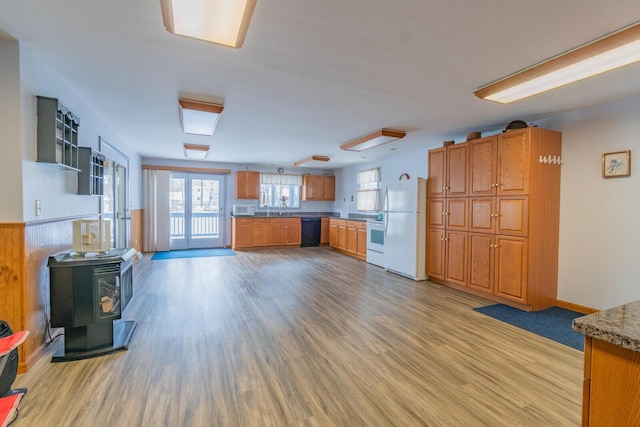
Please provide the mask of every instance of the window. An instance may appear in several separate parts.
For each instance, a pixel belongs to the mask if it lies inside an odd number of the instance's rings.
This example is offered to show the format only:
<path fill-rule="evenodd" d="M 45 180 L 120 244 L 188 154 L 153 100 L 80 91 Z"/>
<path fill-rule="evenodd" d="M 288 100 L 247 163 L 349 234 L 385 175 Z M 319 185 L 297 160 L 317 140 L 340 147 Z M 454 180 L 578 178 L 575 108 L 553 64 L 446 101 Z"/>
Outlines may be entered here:
<path fill-rule="evenodd" d="M 378 167 L 359 171 L 357 174 L 357 180 L 358 186 L 356 207 L 358 211 L 379 211 L 380 206 L 379 199 L 380 168 Z"/>
<path fill-rule="evenodd" d="M 260 173 L 261 182 L 260 187 L 260 207 L 267 208 L 300 208 L 300 193 L 302 182 L 302 176 L 298 175 L 289 175 L 266 173 Z"/>

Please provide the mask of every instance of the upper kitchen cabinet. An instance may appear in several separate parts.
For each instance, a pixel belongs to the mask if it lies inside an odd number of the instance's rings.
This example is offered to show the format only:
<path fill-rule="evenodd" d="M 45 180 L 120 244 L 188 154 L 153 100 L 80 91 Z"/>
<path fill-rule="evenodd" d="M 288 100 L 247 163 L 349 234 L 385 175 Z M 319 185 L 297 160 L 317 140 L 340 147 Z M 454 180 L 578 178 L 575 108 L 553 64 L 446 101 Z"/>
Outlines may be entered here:
<path fill-rule="evenodd" d="M 260 191 L 260 174 L 259 172 L 244 170 L 246 171 L 236 171 L 236 199 L 259 199 Z"/>
<path fill-rule="evenodd" d="M 335 201 L 335 176 L 311 175 L 312 174 L 303 175 L 302 201 Z"/>
<path fill-rule="evenodd" d="M 462 144 L 451 145 L 437 149 L 430 150 L 428 156 L 428 168 L 429 174 L 428 197 L 450 197 L 467 196 L 469 183 L 468 174 L 468 143 L 460 143 Z"/>
<path fill-rule="evenodd" d="M 335 201 L 335 176 L 329 176 L 325 175 L 323 178 L 323 200 L 328 201 Z"/>
<path fill-rule="evenodd" d="M 54 164 L 78 171 L 78 134 L 80 119 L 77 115 L 56 98 L 37 96 L 37 161 Z"/>

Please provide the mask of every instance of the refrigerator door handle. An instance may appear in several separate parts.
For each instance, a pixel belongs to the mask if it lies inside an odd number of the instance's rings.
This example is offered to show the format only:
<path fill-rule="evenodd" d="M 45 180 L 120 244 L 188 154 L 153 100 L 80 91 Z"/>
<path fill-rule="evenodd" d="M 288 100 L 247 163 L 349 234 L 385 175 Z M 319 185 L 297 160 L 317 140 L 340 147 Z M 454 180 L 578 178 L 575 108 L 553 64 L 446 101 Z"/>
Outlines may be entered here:
<path fill-rule="evenodd" d="M 384 218 L 384 234 L 386 237 L 388 225 L 389 219 L 389 205 L 388 188 L 385 188 L 385 192 L 384 213 L 385 213 Z"/>

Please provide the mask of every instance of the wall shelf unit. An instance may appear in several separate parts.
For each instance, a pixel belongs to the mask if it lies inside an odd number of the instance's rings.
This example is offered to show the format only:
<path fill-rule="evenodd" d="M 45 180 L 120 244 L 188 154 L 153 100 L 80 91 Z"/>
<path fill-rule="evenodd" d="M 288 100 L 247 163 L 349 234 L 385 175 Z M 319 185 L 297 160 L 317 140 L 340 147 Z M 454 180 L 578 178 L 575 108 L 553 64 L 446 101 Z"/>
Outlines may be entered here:
<path fill-rule="evenodd" d="M 102 196 L 104 193 L 104 170 L 105 156 L 89 147 L 78 147 L 79 166 L 81 170 L 78 174 L 78 187 L 77 194 L 82 195 L 95 195 Z"/>
<path fill-rule="evenodd" d="M 37 133 L 37 162 L 55 164 L 67 169 L 78 171 L 78 130 L 80 123 L 80 118 L 72 111 L 56 98 L 37 96 L 37 114 L 38 118 Z"/>

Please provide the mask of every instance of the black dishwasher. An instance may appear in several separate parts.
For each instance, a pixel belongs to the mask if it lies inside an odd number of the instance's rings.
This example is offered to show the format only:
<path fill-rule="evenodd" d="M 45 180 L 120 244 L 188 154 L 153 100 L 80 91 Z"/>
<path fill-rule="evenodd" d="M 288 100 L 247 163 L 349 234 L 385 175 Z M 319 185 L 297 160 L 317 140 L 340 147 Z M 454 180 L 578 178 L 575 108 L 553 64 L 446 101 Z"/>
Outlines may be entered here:
<path fill-rule="evenodd" d="M 321 218 L 301 218 L 301 247 L 320 246 L 321 226 Z"/>

